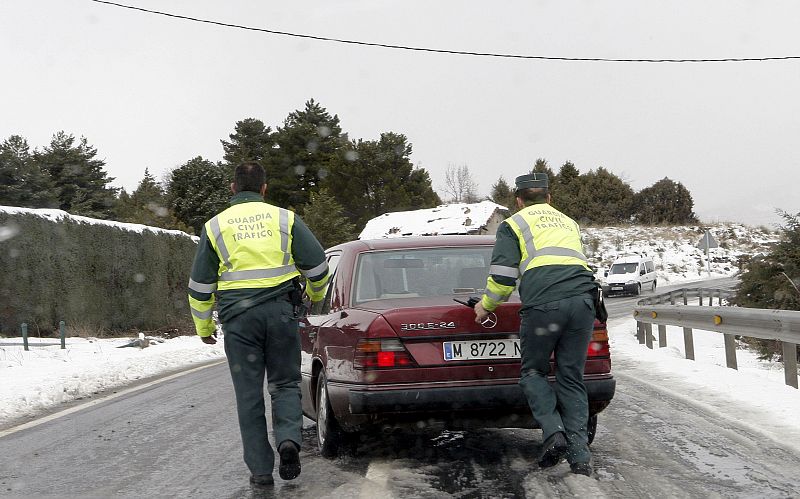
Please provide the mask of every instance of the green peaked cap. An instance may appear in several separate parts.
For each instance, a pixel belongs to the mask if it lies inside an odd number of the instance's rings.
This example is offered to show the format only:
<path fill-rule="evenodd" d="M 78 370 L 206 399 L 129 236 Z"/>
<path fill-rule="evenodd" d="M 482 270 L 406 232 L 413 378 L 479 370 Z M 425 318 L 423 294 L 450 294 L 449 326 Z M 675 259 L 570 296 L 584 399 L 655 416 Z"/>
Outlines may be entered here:
<path fill-rule="evenodd" d="M 532 188 L 549 188 L 549 180 L 546 173 L 534 172 L 529 174 L 518 176 L 515 180 L 516 190 L 522 190 Z"/>

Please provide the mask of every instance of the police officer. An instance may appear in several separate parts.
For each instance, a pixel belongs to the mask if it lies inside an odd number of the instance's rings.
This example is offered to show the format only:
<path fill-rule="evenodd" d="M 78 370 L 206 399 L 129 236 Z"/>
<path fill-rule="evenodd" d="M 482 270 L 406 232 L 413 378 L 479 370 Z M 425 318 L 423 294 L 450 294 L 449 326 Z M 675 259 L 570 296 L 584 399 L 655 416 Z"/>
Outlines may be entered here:
<path fill-rule="evenodd" d="M 306 293 L 313 302 L 323 299 L 329 278 L 325 254 L 319 242 L 301 219 L 291 211 L 265 203 L 266 177 L 264 169 L 256 163 L 243 163 L 236 168 L 229 208 L 207 221 L 202 230 L 189 281 L 189 302 L 197 333 L 205 343 L 216 344 L 212 309 L 216 300 L 225 338 L 224 344 L 234 388 L 245 463 L 251 472 L 250 483 L 257 487 L 273 485 L 274 452 L 268 440 L 263 385 L 266 371 L 272 410 L 272 424 L 280 458 L 279 476 L 289 481 L 300 474 L 299 450 L 301 441 L 300 346 L 295 306 L 303 300 L 299 292 L 298 277 L 301 273 L 307 278 Z"/>
<path fill-rule="evenodd" d="M 521 352 L 521 386 L 536 420 L 542 428 L 544 443 L 538 459 L 541 468 L 555 466 L 564 456 L 570 464 L 572 473 L 592 475 L 591 454 L 588 447 L 588 401 L 583 379 L 584 368 L 595 316 L 594 301 L 597 285 L 583 253 L 579 227 L 573 220 L 551 206 L 547 174 L 537 172 L 516 177 L 516 203 L 519 211 L 504 221 L 498 229 L 485 293 L 475 308 L 477 322 L 481 321 L 513 292 L 517 279 L 521 274 L 519 290 L 522 303 L 520 332 Z M 556 383 L 552 388 L 547 379 L 550 357 L 553 352 L 556 360 Z"/>

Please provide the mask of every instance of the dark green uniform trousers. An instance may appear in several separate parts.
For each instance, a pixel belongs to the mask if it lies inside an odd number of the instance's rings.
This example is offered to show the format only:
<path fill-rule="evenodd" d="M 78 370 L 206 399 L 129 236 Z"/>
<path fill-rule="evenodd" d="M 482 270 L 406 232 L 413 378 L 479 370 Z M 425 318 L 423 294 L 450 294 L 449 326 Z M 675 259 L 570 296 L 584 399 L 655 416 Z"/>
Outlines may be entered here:
<path fill-rule="evenodd" d="M 568 445 L 566 457 L 569 464 L 590 462 L 591 454 L 588 448 L 588 402 L 583 377 L 588 348 L 591 338 L 595 316 L 593 299 L 588 293 L 539 305 L 522 311 L 520 335 L 522 363 L 520 384 L 525 394 L 534 417 L 542 428 L 544 440 L 559 431 L 565 433 Z M 547 380 L 550 356 L 555 352 L 556 372 L 556 382 L 553 387 Z"/>
<path fill-rule="evenodd" d="M 286 440 L 301 444 L 302 416 L 300 386 L 300 345 L 297 320 L 293 315 L 293 307 L 287 295 L 281 295 L 252 307 L 223 324 L 224 344 L 236 396 L 238 418 L 243 445 L 244 460 L 253 475 L 271 474 L 274 466 L 274 453 L 268 439 L 267 423 L 265 418 L 264 379 L 266 373 L 272 409 L 272 423 L 276 445 Z"/>

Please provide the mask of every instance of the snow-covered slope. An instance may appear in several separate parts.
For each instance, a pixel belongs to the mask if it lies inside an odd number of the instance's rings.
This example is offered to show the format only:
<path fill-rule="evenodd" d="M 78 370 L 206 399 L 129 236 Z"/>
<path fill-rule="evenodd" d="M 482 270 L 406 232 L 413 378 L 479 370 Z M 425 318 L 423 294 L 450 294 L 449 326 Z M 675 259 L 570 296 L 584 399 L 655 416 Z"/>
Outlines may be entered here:
<path fill-rule="evenodd" d="M 706 278 L 709 274 L 705 252 L 697 246 L 704 237 L 706 227 L 720 246 L 710 250 L 710 277 L 732 276 L 740 271 L 742 259 L 765 253 L 779 240 L 779 232 L 763 228 L 756 228 L 738 224 L 727 223 L 701 227 L 697 226 L 653 227 L 636 226 L 620 227 L 582 228 L 585 249 L 591 265 L 597 268 L 599 278 L 617 257 L 628 255 L 642 255 L 651 257 L 656 265 L 659 283 L 675 283 Z"/>

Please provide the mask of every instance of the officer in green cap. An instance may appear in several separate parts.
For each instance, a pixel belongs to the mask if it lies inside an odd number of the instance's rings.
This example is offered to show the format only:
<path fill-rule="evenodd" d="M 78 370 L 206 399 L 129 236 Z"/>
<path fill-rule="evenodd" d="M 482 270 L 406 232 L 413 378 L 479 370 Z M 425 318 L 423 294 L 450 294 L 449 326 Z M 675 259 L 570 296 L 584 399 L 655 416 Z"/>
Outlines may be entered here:
<path fill-rule="evenodd" d="M 521 377 L 520 382 L 534 417 L 542 428 L 544 443 L 537 462 L 541 468 L 555 466 L 565 456 L 573 473 L 592 476 L 591 454 L 588 445 L 588 404 L 583 374 L 595 316 L 594 299 L 598 286 L 583 254 L 580 231 L 576 222 L 551 206 L 548 178 L 545 173 L 533 172 L 516 178 L 516 203 L 519 211 L 504 221 L 498 229 L 485 293 L 475 308 L 477 323 L 481 321 L 514 291 L 519 277 L 519 291 L 522 303 L 520 314 Z M 556 359 L 556 383 L 552 388 L 547 379 L 550 357 L 554 352 Z"/>

